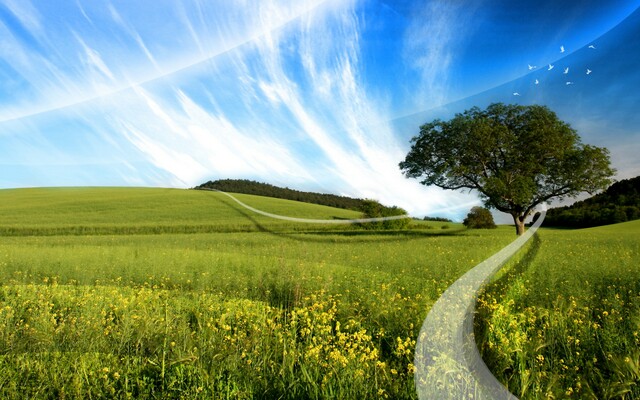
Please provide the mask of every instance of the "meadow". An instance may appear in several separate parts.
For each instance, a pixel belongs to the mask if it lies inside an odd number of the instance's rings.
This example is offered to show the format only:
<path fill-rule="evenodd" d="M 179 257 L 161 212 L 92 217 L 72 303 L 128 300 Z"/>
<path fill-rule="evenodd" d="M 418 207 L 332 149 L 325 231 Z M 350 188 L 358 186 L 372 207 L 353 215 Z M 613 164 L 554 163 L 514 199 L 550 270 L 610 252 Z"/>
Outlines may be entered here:
<path fill-rule="evenodd" d="M 476 322 L 476 340 L 485 361 L 494 374 L 513 393 L 522 399 L 567 398 L 594 399 L 639 399 L 640 393 L 640 220 L 620 224 L 574 231 L 550 229 L 542 229 L 525 251 L 491 284 L 479 298 Z"/>
<path fill-rule="evenodd" d="M 219 193 L 189 190 L 126 188 L 60 188 L 0 190 L 0 398 L 182 398 L 186 399 L 305 398 L 416 398 L 413 382 L 413 353 L 420 326 L 437 297 L 460 275 L 514 239 L 510 226 L 488 231 L 466 231 L 458 224 L 415 221 L 408 230 L 373 232 L 350 226 L 299 225 L 252 215 Z M 239 200 L 268 212 L 298 217 L 335 219 L 359 217 L 359 213 L 308 204 L 238 194 Z"/>
<path fill-rule="evenodd" d="M 372 231 L 352 226 L 305 225 L 274 220 L 247 212 L 224 195 L 205 191 L 137 188 L 44 188 L 0 191 L 0 398 L 155 398 L 212 399 L 415 398 L 413 354 L 419 329 L 430 308 L 444 290 L 462 274 L 515 239 L 512 226 L 489 230 L 465 230 L 460 224 L 416 221 L 403 231 Z M 565 398 L 640 399 L 640 270 L 640 222 L 577 231 L 542 229 L 479 296 L 475 338 L 487 364 L 499 380 L 521 399 Z M 236 195 L 241 201 L 268 212 L 306 218 L 342 219 L 361 216 L 357 212 L 256 196 Z"/>

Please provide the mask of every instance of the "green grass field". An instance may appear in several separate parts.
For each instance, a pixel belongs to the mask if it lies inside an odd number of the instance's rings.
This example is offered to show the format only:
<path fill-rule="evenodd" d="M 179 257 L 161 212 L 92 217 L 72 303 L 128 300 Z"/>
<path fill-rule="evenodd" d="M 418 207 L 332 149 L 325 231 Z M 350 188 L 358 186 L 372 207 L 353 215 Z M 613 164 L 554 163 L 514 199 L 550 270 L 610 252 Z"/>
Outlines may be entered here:
<path fill-rule="evenodd" d="M 97 188 L 0 190 L 0 281 L 0 398 L 416 398 L 413 383 L 413 351 L 418 331 L 433 302 L 458 276 L 514 239 L 511 227 L 490 231 L 465 231 L 457 224 L 415 222 L 406 231 L 374 232 L 351 226 L 300 225 L 252 215 L 221 194 L 193 190 Z M 359 213 L 269 198 L 238 195 L 243 202 L 268 212 L 308 218 L 359 218 Z"/>
<path fill-rule="evenodd" d="M 2 223 L 0 233 L 8 236 L 31 235 L 107 234 L 186 233 L 202 233 L 236 231 L 259 231 L 261 226 L 297 228 L 282 222 L 271 220 L 261 216 L 248 215 L 246 211 L 234 205 L 232 199 L 205 191 L 190 191 L 171 189 L 129 188 L 37 188 L 39 189 L 0 190 L 0 219 Z M 356 212 L 314 205 L 300 208 L 299 203 L 280 199 L 260 198 L 259 205 L 273 213 L 288 213 L 295 217 L 338 219 L 360 217 Z M 238 194 L 240 200 L 249 202 L 253 196 Z"/>
<path fill-rule="evenodd" d="M 0 189 L 0 398 L 182 398 L 187 399 L 310 398 L 416 398 L 413 382 L 413 352 L 420 327 L 435 299 L 459 276 L 515 239 L 512 227 L 467 231 L 458 224 L 415 222 L 404 231 L 370 231 L 350 226 L 301 225 L 253 215 L 220 193 L 188 190 L 127 188 Z M 639 398 L 640 262 L 640 222 L 578 231 L 543 229 L 481 296 L 476 324 L 477 339 L 484 358 L 499 379 L 521 398 Z M 266 212 L 306 218 L 355 218 L 359 213 L 308 204 L 238 194 L 242 201 Z"/>
<path fill-rule="evenodd" d="M 479 300 L 479 315 L 476 321 L 477 340 L 484 358 L 493 373 L 514 393 L 523 399 L 562 398 L 600 399 L 639 399 L 640 393 L 640 220 L 608 226 L 574 231 L 543 229 L 512 269 L 491 285 Z"/>

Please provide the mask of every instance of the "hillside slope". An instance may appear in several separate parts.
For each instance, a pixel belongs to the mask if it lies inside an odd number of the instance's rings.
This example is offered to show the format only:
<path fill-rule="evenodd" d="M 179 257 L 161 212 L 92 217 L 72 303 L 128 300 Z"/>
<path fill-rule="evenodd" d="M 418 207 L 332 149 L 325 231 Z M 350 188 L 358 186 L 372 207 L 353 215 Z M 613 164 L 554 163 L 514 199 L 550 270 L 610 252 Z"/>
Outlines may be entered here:
<path fill-rule="evenodd" d="M 286 226 L 290 224 L 253 214 L 243 209 L 224 195 L 216 192 L 175 189 L 149 188 L 85 188 L 45 188 L 0 190 L 0 235 L 112 234 L 127 233 L 184 233 L 207 232 L 252 231 L 267 227 Z M 249 205 L 268 212 L 296 217 L 317 219 L 358 218 L 361 214 L 357 212 L 317 205 L 257 196 L 238 194 L 239 199 Z"/>
<path fill-rule="evenodd" d="M 363 205 L 363 200 L 344 196 L 311 192 L 300 191 L 288 188 L 283 188 L 268 184 L 250 180 L 238 179 L 224 179 L 222 180 L 209 181 L 194 188 L 195 189 L 215 189 L 227 192 L 249 194 L 291 200 L 340 208 L 352 210 L 361 210 Z"/>

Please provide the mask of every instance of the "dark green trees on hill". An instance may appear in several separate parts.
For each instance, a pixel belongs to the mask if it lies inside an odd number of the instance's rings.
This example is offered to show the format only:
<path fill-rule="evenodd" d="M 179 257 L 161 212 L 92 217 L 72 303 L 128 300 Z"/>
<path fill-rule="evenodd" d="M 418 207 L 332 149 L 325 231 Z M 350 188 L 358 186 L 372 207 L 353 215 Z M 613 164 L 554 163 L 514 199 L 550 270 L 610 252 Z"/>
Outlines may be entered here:
<path fill-rule="evenodd" d="M 640 219 L 640 176 L 631 179 L 623 180 L 613 184 L 604 192 L 569 206 L 553 208 L 548 211 L 544 222 L 545 226 L 580 228 L 592 227 Z"/>
<path fill-rule="evenodd" d="M 268 184 L 250 180 L 238 179 L 225 179 L 223 180 L 209 181 L 194 188 L 197 189 L 215 189 L 227 192 L 257 195 L 304 202 L 329 206 L 339 208 L 361 211 L 363 200 L 342 196 L 309 192 L 305 192 L 287 188 L 283 188 Z"/>
<path fill-rule="evenodd" d="M 300 191 L 292 189 L 278 187 L 273 185 L 249 180 L 235 179 L 226 179 L 222 180 L 209 181 L 194 188 L 197 189 L 215 189 L 227 192 L 247 194 L 291 200 L 363 212 L 363 218 L 373 218 L 405 215 L 406 211 L 396 206 L 386 206 L 374 200 L 367 200 L 335 195 Z M 365 229 L 403 229 L 408 226 L 410 219 L 405 218 L 361 224 Z"/>

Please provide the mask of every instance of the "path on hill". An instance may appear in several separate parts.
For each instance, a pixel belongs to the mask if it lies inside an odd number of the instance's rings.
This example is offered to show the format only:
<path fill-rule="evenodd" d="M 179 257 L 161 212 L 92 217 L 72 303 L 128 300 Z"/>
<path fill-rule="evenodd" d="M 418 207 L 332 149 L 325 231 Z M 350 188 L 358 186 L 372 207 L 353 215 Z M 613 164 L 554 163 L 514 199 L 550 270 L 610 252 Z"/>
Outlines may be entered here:
<path fill-rule="evenodd" d="M 547 209 L 543 209 L 540 216 L 530 229 L 507 246 L 466 273 L 449 287 L 432 307 L 423 324 L 416 345 L 414 363 L 416 370 L 414 378 L 419 399 L 453 399 L 495 400 L 493 399 L 518 400 L 491 373 L 479 354 L 473 330 L 473 322 L 478 291 L 535 233 L 542 223 Z M 215 189 L 203 189 L 221 193 L 231 198 L 241 206 L 253 212 L 272 218 L 296 222 L 330 224 L 372 222 L 403 218 L 408 218 L 408 215 L 375 218 L 342 220 L 325 220 L 297 218 L 268 213 L 249 206 L 228 193 Z"/>
<path fill-rule="evenodd" d="M 473 324 L 477 295 L 481 288 L 534 234 L 543 221 L 547 210 L 543 210 L 535 224 L 523 235 L 504 248 L 469 271 L 450 286 L 433 306 L 423 324 L 416 345 L 414 364 L 416 368 L 415 379 L 416 387 L 420 399 L 501 399 L 518 400 L 492 374 L 480 356 L 474 337 Z"/>
<path fill-rule="evenodd" d="M 264 216 L 276 219 L 302 223 L 325 224 L 347 224 L 358 223 L 377 222 L 401 219 L 412 218 L 406 214 L 394 216 L 370 218 L 350 219 L 337 219 L 333 220 L 323 219 L 309 219 L 292 217 L 269 213 L 250 206 L 242 202 L 232 195 L 228 193 L 215 189 L 210 188 L 198 189 L 201 190 L 205 190 L 217 192 L 227 196 L 243 207 L 251 211 Z"/>

